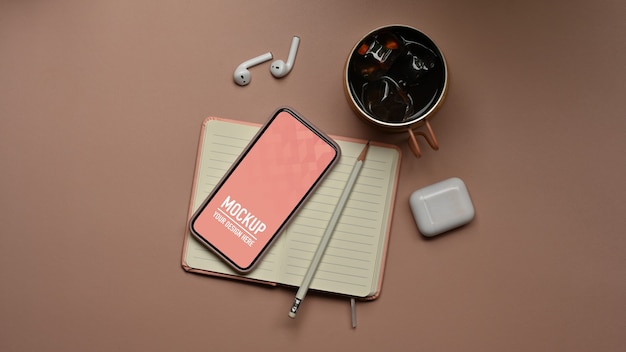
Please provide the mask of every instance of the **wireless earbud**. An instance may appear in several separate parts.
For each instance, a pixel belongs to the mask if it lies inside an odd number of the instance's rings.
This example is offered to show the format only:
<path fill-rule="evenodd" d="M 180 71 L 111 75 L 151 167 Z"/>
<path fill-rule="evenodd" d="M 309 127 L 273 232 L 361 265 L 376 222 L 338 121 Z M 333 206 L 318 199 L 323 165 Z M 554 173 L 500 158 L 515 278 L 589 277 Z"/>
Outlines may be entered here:
<path fill-rule="evenodd" d="M 279 78 L 286 76 L 291 70 L 293 66 L 297 52 L 300 40 L 300 38 L 294 35 L 288 57 L 287 62 L 285 62 L 282 60 L 277 60 L 272 63 L 270 69 L 271 73 L 274 77 Z"/>
<path fill-rule="evenodd" d="M 248 69 L 253 66 L 255 66 L 267 61 L 271 60 L 273 57 L 271 52 L 269 52 L 251 59 L 244 62 L 237 67 L 233 75 L 234 80 L 239 86 L 244 86 L 250 83 L 251 79 L 251 74 Z"/>

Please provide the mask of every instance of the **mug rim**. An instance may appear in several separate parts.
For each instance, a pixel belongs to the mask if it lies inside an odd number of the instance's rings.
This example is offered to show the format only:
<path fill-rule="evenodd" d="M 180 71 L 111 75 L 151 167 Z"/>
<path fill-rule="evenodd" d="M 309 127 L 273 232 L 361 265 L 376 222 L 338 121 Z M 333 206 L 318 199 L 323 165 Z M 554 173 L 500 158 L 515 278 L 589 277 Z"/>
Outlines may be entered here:
<path fill-rule="evenodd" d="M 438 110 L 446 96 L 448 87 L 448 71 L 446 59 L 442 51 L 428 35 L 422 31 L 412 26 L 401 24 L 391 24 L 378 27 L 370 31 L 359 39 L 354 45 L 350 51 L 344 69 L 344 87 L 346 94 L 350 100 L 353 108 L 357 110 L 360 115 L 376 125 L 394 129 L 413 126 L 421 123 L 437 110 Z M 429 109 L 416 118 L 401 122 L 386 122 L 373 117 L 361 107 L 358 101 L 352 93 L 349 82 L 349 71 L 351 59 L 359 44 L 364 39 L 376 32 L 381 30 L 393 28 L 394 27 L 402 27 L 416 32 L 424 36 L 433 43 L 443 63 L 444 79 L 442 88 L 436 100 Z"/>

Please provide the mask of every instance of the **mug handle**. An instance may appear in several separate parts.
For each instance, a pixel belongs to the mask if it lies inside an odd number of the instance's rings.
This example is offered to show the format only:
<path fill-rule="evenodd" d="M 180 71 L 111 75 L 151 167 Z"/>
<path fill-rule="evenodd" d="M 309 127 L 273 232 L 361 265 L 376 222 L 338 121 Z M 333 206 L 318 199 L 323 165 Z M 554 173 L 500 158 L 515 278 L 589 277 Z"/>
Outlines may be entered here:
<path fill-rule="evenodd" d="M 439 145 L 433 130 L 428 120 L 426 118 L 425 122 L 428 132 L 428 136 L 425 132 L 419 131 L 414 131 L 410 128 L 408 129 L 409 135 L 409 139 L 408 143 L 411 150 L 415 156 L 415 157 L 420 158 L 422 154 L 421 155 L 421 150 L 418 143 L 415 135 L 421 135 L 425 139 L 432 149 L 437 150 L 439 149 Z"/>

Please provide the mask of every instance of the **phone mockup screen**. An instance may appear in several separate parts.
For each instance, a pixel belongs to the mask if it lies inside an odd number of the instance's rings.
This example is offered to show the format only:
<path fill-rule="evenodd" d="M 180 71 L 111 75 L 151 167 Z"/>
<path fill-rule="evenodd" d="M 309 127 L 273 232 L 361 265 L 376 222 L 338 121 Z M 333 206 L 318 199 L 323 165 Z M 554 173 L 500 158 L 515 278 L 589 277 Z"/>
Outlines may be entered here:
<path fill-rule="evenodd" d="M 239 271 L 249 271 L 284 227 L 288 221 L 339 157 L 339 147 L 331 140 L 322 134 L 288 109 L 281 109 L 265 124 L 231 169 L 227 175 L 214 190 L 191 220 L 191 229 L 193 234 Z"/>

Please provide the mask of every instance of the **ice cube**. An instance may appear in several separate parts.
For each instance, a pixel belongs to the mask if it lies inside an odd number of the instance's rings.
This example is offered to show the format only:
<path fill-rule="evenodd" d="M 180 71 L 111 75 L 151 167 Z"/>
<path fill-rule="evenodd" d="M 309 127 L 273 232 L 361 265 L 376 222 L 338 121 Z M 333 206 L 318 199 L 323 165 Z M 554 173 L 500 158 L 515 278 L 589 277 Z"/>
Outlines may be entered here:
<path fill-rule="evenodd" d="M 383 32 L 365 38 L 357 48 L 352 61 L 353 66 L 357 74 L 369 81 L 378 79 L 384 75 L 392 65 L 402 50 L 403 43 L 396 35 L 390 32 Z"/>
<path fill-rule="evenodd" d="M 405 49 L 402 54 L 398 57 L 389 71 L 389 75 L 393 77 L 400 85 L 411 86 L 419 85 L 425 75 L 432 71 L 436 68 L 438 57 L 432 50 L 419 43 L 410 42 L 405 45 Z"/>
<path fill-rule="evenodd" d="M 381 121 L 388 122 L 401 122 L 413 114 L 413 102 L 411 97 L 400 87 L 396 81 L 389 77 L 384 76 L 379 79 L 364 84 L 362 90 L 362 101 L 365 105 L 365 109 L 373 116 Z"/>

